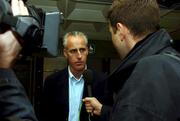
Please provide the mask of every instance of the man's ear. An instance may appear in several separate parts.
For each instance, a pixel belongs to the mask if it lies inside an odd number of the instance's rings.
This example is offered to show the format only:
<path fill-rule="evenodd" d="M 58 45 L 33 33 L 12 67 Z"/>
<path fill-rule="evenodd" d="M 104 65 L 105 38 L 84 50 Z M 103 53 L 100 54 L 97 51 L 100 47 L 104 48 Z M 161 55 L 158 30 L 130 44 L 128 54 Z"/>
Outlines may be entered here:
<path fill-rule="evenodd" d="M 65 57 L 66 59 L 67 57 L 67 50 L 65 49 L 63 49 L 63 53 Z"/>
<path fill-rule="evenodd" d="M 118 30 L 122 33 L 126 34 L 130 32 L 126 25 L 125 25 L 121 23 L 117 23 L 116 26 Z"/>
<path fill-rule="evenodd" d="M 128 28 L 123 24 L 121 23 L 117 23 L 116 25 L 117 29 L 119 32 L 120 37 L 122 41 L 124 40 L 129 32 Z"/>
<path fill-rule="evenodd" d="M 125 26 L 121 23 L 117 23 L 116 25 L 117 31 L 119 35 L 121 41 L 123 41 L 125 36 Z"/>
<path fill-rule="evenodd" d="M 123 28 L 123 24 L 119 23 L 117 23 L 116 26 L 117 30 L 121 31 Z"/>

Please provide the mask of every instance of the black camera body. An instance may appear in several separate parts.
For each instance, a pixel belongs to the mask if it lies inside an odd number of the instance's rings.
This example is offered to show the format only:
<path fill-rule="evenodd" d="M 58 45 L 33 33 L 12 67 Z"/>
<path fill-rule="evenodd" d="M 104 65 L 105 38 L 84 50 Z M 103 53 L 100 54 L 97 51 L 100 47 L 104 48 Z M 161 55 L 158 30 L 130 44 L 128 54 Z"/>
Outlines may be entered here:
<path fill-rule="evenodd" d="M 23 41 L 21 43 L 23 47 L 22 54 L 25 55 L 32 55 L 32 54 L 36 55 L 51 56 L 53 57 L 58 55 L 59 51 L 59 36 L 60 24 L 61 16 L 60 12 L 54 11 L 56 12 L 45 12 L 41 9 L 34 6 L 28 6 L 27 4 L 28 11 L 30 15 L 28 16 L 13 16 L 11 10 L 10 1 L 6 0 L 0 0 L 0 33 L 2 33 L 7 30 L 10 29 L 14 31 L 18 36 L 22 38 Z"/>

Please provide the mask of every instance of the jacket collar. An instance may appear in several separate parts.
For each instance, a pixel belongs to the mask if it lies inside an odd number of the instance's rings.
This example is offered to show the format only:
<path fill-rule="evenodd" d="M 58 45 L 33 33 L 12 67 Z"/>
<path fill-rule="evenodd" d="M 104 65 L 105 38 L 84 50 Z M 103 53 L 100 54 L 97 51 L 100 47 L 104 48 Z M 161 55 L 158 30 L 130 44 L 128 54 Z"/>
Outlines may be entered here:
<path fill-rule="evenodd" d="M 123 78 L 125 78 L 124 76 L 127 71 L 128 74 L 128 71 L 132 71 L 133 70 L 129 68 L 133 68 L 132 66 L 136 64 L 140 59 L 148 56 L 157 54 L 161 52 L 166 48 L 171 47 L 171 42 L 172 38 L 169 35 L 166 30 L 162 29 L 160 29 L 160 30 L 149 35 L 144 39 L 136 44 L 135 46 L 129 53 L 121 62 L 114 71 L 110 74 L 109 79 L 110 79 L 110 83 L 114 85 L 115 83 L 118 86 L 117 82 L 113 82 L 117 80 L 116 78 L 122 78 L 118 80 L 122 80 L 126 81 Z M 119 82 L 122 83 L 124 82 Z"/>

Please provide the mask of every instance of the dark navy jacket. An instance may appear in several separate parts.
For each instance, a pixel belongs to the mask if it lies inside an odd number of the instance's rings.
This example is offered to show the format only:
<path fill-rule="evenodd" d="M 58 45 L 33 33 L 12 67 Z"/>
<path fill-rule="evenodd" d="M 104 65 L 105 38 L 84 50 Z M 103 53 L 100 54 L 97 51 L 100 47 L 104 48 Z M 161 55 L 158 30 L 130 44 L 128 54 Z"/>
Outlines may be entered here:
<path fill-rule="evenodd" d="M 33 108 L 30 102 L 27 97 L 24 89 L 20 82 L 17 79 L 13 71 L 9 69 L 0 69 L 0 121 L 21 121 L 37 121 Z"/>
<path fill-rule="evenodd" d="M 139 42 L 120 64 L 114 72 L 110 76 L 109 80 L 109 84 L 113 87 L 114 91 L 118 93 L 115 101 L 110 119 L 110 121 L 180 121 L 180 66 L 179 53 L 175 51 L 172 47 L 171 39 L 167 32 L 163 28 L 145 38 L 143 41 Z"/>
<path fill-rule="evenodd" d="M 41 106 L 40 117 L 42 121 L 66 121 L 68 120 L 69 106 L 69 96 L 68 73 L 68 69 L 66 68 L 53 74 L 46 78 L 44 85 L 44 87 L 42 97 L 40 104 Z M 113 101 L 112 94 L 109 93 L 106 89 L 107 84 L 104 80 L 106 76 L 105 75 L 101 73 L 101 74 L 94 71 L 93 70 L 93 75 L 92 92 L 92 96 L 96 97 L 99 101 L 103 103 L 108 105 L 112 105 Z M 88 114 L 85 109 L 85 107 L 83 104 L 81 111 L 80 117 L 80 121 L 88 121 Z M 88 96 L 87 91 L 86 80 L 85 82 L 84 90 L 83 94 L 83 98 L 87 96 Z M 91 116 L 91 121 L 99 121 L 100 119 L 99 117 L 93 116 L 92 118 Z"/>

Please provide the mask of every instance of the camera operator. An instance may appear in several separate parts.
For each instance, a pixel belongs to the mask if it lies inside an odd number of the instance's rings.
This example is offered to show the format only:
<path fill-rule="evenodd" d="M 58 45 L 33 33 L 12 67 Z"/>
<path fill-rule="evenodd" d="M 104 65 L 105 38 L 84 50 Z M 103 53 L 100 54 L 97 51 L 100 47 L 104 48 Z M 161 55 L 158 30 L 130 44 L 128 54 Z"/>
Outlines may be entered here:
<path fill-rule="evenodd" d="M 15 34 L 12 30 L 8 30 L 5 32 L 0 34 L 0 121 L 37 121 L 34 111 L 34 110 L 27 96 L 23 87 L 18 80 L 15 75 L 11 68 L 13 62 L 18 55 L 20 51 L 22 48 L 19 42 L 20 40 Z M 24 5 L 23 1 L 21 0 L 11 0 L 11 4 L 12 10 L 14 16 L 19 15 L 28 15 L 28 13 L 27 9 Z"/>

